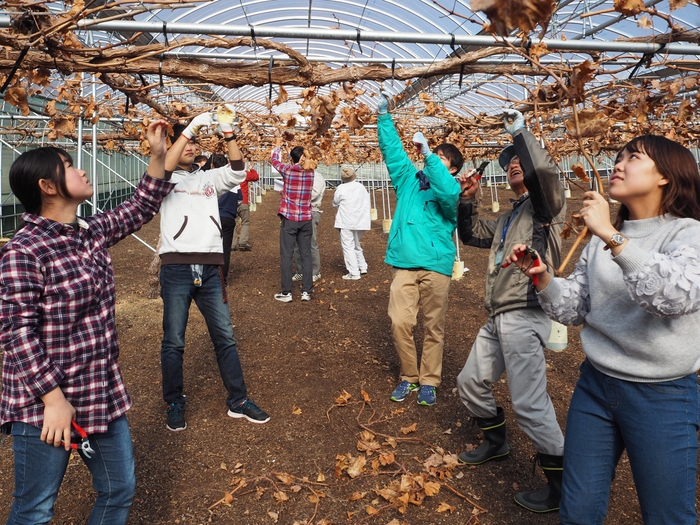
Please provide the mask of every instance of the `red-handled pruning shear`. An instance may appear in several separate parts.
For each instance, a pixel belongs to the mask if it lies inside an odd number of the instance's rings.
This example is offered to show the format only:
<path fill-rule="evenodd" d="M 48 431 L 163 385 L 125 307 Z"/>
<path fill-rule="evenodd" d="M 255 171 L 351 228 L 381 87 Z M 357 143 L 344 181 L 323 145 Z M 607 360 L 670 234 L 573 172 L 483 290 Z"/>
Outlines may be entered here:
<path fill-rule="evenodd" d="M 75 420 L 71 422 L 73 427 L 80 436 L 81 438 L 79 443 L 73 442 L 71 443 L 70 448 L 72 449 L 81 451 L 85 456 L 86 458 L 90 459 L 92 454 L 96 453 L 95 452 L 90 445 L 90 443 L 87 434 L 84 429 L 77 424 Z"/>
<path fill-rule="evenodd" d="M 539 267 L 540 263 L 539 257 L 536 251 L 528 247 L 518 253 L 517 256 L 518 260 L 526 255 L 530 256 L 532 261 L 531 266 L 534 267 Z M 539 276 L 540 275 L 536 274 L 532 276 L 533 285 L 538 286 Z M 509 266 L 511 262 L 508 262 L 503 265 L 504 269 Z"/>

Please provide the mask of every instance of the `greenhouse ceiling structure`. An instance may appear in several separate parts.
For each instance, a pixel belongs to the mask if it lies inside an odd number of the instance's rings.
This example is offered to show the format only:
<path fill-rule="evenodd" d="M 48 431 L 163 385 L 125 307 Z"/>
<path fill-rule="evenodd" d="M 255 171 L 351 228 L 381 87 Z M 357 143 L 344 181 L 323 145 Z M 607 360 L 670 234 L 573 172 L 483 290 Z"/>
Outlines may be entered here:
<path fill-rule="evenodd" d="M 662 134 L 694 147 L 700 136 L 700 0 L 471 0 L 322 0 L 96 1 L 50 2 L 17 0 L 3 3 L 0 13 L 0 78 L 4 99 L 3 118 L 13 118 L 11 130 L 3 119 L 5 140 L 80 139 L 86 125 L 98 126 L 97 143 L 107 150 L 127 149 L 140 141 L 144 119 L 159 116 L 180 123 L 226 102 L 238 109 L 239 140 L 251 161 L 266 158 L 272 145 L 287 141 L 306 144 L 327 163 L 358 162 L 378 159 L 374 129 L 378 89 L 382 88 L 393 95 L 392 111 L 405 138 L 419 128 L 433 141 L 451 140 L 471 159 L 503 146 L 502 117 L 504 109 L 521 109 L 532 129 L 544 137 L 555 156 L 585 150 L 595 153 L 614 149 L 641 132 Z M 214 132 L 203 144 L 212 152 L 223 146 Z"/>

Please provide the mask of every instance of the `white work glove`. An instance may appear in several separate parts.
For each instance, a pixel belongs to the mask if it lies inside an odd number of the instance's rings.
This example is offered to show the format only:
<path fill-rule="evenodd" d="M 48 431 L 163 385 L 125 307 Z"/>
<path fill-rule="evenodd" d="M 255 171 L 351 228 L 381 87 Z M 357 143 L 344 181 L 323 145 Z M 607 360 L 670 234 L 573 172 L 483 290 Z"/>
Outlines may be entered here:
<path fill-rule="evenodd" d="M 389 103 L 391 96 L 387 91 L 381 89 L 379 92 L 379 97 L 377 105 L 378 114 L 384 114 L 388 113 Z"/>
<path fill-rule="evenodd" d="M 234 136 L 233 126 L 236 118 L 236 110 L 231 104 L 224 104 L 217 109 L 217 119 L 219 128 L 225 139 Z"/>
<path fill-rule="evenodd" d="M 192 140 L 199 132 L 201 128 L 212 125 L 213 121 L 211 113 L 207 112 L 194 117 L 182 133 L 188 140 Z"/>
<path fill-rule="evenodd" d="M 430 149 L 426 137 L 420 132 L 414 133 L 414 135 L 412 140 L 421 155 L 422 154 L 426 159 L 433 153 Z"/>
<path fill-rule="evenodd" d="M 504 112 L 504 126 L 506 131 L 512 136 L 516 131 L 525 127 L 524 117 L 520 111 L 514 110 L 508 110 Z"/>

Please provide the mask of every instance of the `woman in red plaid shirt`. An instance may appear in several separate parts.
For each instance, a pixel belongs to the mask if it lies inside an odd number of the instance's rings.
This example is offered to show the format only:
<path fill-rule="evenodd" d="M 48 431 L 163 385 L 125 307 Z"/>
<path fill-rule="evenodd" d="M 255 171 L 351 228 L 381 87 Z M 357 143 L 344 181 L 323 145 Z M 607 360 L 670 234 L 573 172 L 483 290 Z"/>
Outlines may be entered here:
<path fill-rule="evenodd" d="M 91 472 L 97 496 L 88 524 L 126 524 L 135 488 L 134 463 L 130 433 L 125 414 L 131 405 L 117 361 L 119 352 L 115 322 L 115 295 L 114 276 L 108 248 L 152 219 L 173 185 L 164 181 L 165 137 L 166 121 L 159 120 L 148 124 L 147 137 L 152 153 L 148 169 L 131 198 L 113 210 L 84 218 L 76 216 L 79 205 L 94 194 L 85 172 L 74 167 L 70 155 L 60 148 L 44 147 L 23 153 L 13 164 L 9 174 L 12 191 L 25 208 L 22 227 L 0 253 L 0 345 L 4 350 L 0 404 L 0 424 L 7 431 L 11 425 L 15 467 L 15 492 L 8 524 L 47 523 L 52 519 L 54 504 L 70 457 L 73 421 L 87 432 L 91 452 L 79 454 Z"/>

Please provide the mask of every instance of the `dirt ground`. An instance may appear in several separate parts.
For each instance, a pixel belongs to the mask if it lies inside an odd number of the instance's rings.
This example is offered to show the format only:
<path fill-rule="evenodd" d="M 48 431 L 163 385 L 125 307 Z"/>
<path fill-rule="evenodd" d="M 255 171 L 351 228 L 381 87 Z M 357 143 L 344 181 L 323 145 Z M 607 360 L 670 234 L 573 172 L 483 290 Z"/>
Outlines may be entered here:
<path fill-rule="evenodd" d="M 531 441 L 515 424 L 505 376 L 495 387 L 498 402 L 505 408 L 512 454 L 507 460 L 471 467 L 455 465 L 456 454 L 481 440 L 456 392 L 455 378 L 463 366 L 476 333 L 488 318 L 482 304 L 487 251 L 460 247 L 461 257 L 469 271 L 451 285 L 442 382 L 435 407 L 418 406 L 413 395 L 399 405 L 388 398 L 398 379 L 399 365 L 391 339 L 387 309 L 391 269 L 383 263 L 387 237 L 382 228 L 382 211 L 362 240 L 370 272 L 359 281 L 342 281 L 344 267 L 338 232 L 333 228 L 332 189 L 326 192 L 318 237 L 321 253 L 321 275 L 311 302 L 301 304 L 296 284 L 293 303 L 279 303 L 272 298 L 280 286 L 277 206 L 280 196 L 269 190 L 251 217 L 252 252 L 232 252 L 232 279 L 227 293 L 249 394 L 273 419 L 263 426 L 226 417 L 225 395 L 204 321 L 194 305 L 188 329 L 185 362 L 188 430 L 176 433 L 166 430 L 159 361 L 162 308 L 160 299 L 148 300 L 148 269 L 153 253 L 132 237 L 112 249 L 117 286 L 117 314 L 123 375 L 134 404 L 129 414 L 136 458 L 137 490 L 129 522 L 135 524 L 278 524 L 485 525 L 558 524 L 558 514 L 536 515 L 518 507 L 513 500 L 515 492 L 537 488 L 545 483 L 539 468 L 533 470 Z M 549 390 L 562 428 L 582 357 L 577 329 L 568 329 L 569 345 L 565 352 L 547 352 Z M 86 467 L 74 453 L 56 505 L 54 524 L 86 523 L 94 497 Z M 606 525 L 642 523 L 628 461 L 623 457 L 613 487 Z M 7 519 L 12 499 L 13 462 L 10 437 L 0 448 L 0 523 Z M 158 217 L 138 235 L 155 247 L 158 233 Z M 580 209 L 580 191 L 573 187 L 568 213 Z M 482 214 L 493 217 L 486 187 Z M 501 209 L 508 205 L 509 191 L 499 191 Z M 565 241 L 565 253 L 574 240 Z"/>

